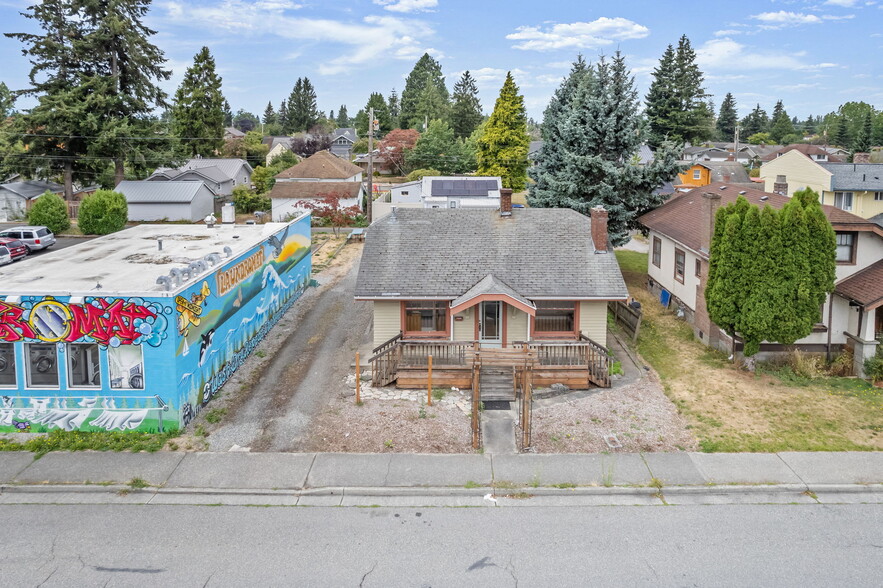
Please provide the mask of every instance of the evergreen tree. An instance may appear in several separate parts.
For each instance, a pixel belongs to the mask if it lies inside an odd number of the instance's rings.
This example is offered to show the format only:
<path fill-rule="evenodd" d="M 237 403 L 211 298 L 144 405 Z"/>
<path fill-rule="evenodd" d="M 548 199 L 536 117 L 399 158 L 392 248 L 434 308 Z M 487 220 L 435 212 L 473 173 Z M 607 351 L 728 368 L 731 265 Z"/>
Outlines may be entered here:
<path fill-rule="evenodd" d="M 353 120 L 353 123 L 357 133 L 362 136 L 367 136 L 368 126 L 369 123 L 368 114 L 364 109 L 360 109 L 357 113 Z"/>
<path fill-rule="evenodd" d="M 173 133 L 187 145 L 190 155 L 211 156 L 222 147 L 225 124 L 225 108 L 229 107 L 221 92 L 221 77 L 217 75 L 214 60 L 207 47 L 203 47 L 195 56 L 193 65 L 186 70 L 182 82 L 175 95 L 173 113 Z"/>
<path fill-rule="evenodd" d="M 716 124 L 719 139 L 726 141 L 730 141 L 734 140 L 735 134 L 735 129 L 738 122 L 738 117 L 736 107 L 736 103 L 732 93 L 727 93 L 721 105 Z"/>
<path fill-rule="evenodd" d="M 531 175 L 536 181 L 528 196 L 528 203 L 534 207 L 568 207 L 587 215 L 592 207 L 602 204 L 608 212 L 608 228 L 611 241 L 617 246 L 628 240 L 628 230 L 638 215 L 662 203 L 665 197 L 652 194 L 656 188 L 682 170 L 677 162 L 678 152 L 673 144 L 665 142 L 657 149 L 653 162 L 643 166 L 633 158 L 646 139 L 646 130 L 640 115 L 634 81 L 625 66 L 623 56 L 617 51 L 611 63 L 603 58 L 594 66 L 586 68 L 581 59 L 575 63 L 570 75 L 559 88 L 547 109 L 543 127 L 544 144 Z"/>
<path fill-rule="evenodd" d="M 388 105 L 383 95 L 379 93 L 372 93 L 370 96 L 365 108 L 365 113 L 370 112 L 370 108 L 374 108 L 374 119 L 378 121 L 379 126 L 379 130 L 375 132 L 375 138 L 380 138 L 393 128 L 390 115 L 388 109 Z M 367 136 L 367 124 L 364 130 L 358 129 L 358 132 L 363 133 Z"/>
<path fill-rule="evenodd" d="M 4 82 L 0 81 L 0 121 L 12 115 L 14 106 L 16 100 L 15 96 Z"/>
<path fill-rule="evenodd" d="M 426 53 L 419 59 L 406 79 L 405 87 L 401 95 L 400 114 L 400 128 L 422 128 L 426 115 L 431 119 L 443 117 L 447 112 L 439 112 L 444 109 L 436 103 L 442 103 L 446 106 L 449 99 L 449 94 L 445 84 L 440 63 Z M 423 92 L 427 86 L 435 88 L 436 92 Z"/>
<path fill-rule="evenodd" d="M 446 122 L 437 119 L 430 122 L 429 127 L 426 132 L 421 135 L 415 146 L 406 156 L 406 162 L 411 169 L 436 169 L 443 175 L 462 173 L 463 168 L 461 143 L 457 139 L 453 130 Z"/>
<path fill-rule="evenodd" d="M 232 126 L 233 122 L 233 114 L 232 109 L 228 101 L 224 99 L 223 109 L 224 117 L 224 126 L 228 127 Z"/>
<path fill-rule="evenodd" d="M 336 123 L 338 128 L 349 128 L 351 123 L 347 111 L 346 105 L 341 105 L 337 115 Z"/>
<path fill-rule="evenodd" d="M 481 106 L 478 95 L 478 90 L 474 79 L 467 69 L 455 85 L 452 97 L 451 122 L 455 135 L 459 138 L 464 139 L 470 136 L 480 124 L 483 118 Z"/>
<path fill-rule="evenodd" d="M 278 121 L 277 115 L 272 104 L 272 102 L 268 102 L 263 115 L 262 122 L 267 125 L 276 124 Z"/>
<path fill-rule="evenodd" d="M 317 101 L 315 89 L 309 79 L 305 77 L 303 78 L 298 78 L 290 95 L 287 103 L 288 111 L 288 126 L 285 132 L 296 132 L 307 131 L 315 125 L 319 118 L 319 114 L 317 108 Z"/>
<path fill-rule="evenodd" d="M 789 135 L 793 135 L 795 131 L 793 123 L 785 110 L 781 100 L 779 100 L 776 105 L 771 123 L 770 132 L 770 137 L 772 142 L 778 144 L 782 142 L 783 138 Z"/>
<path fill-rule="evenodd" d="M 741 136 L 748 137 L 757 133 L 769 132 L 769 120 L 766 112 L 757 104 L 755 108 L 742 120 L 740 125 L 741 129 Z"/>
<path fill-rule="evenodd" d="M 872 144 L 876 146 L 883 146 L 883 111 L 882 113 L 877 114 L 875 122 L 873 126 Z"/>
<path fill-rule="evenodd" d="M 787 289 L 781 286 L 779 261 L 784 256 L 780 215 L 769 206 L 765 206 L 755 222 L 753 212 L 749 223 L 757 223 L 757 230 L 743 232 L 743 239 L 748 249 L 747 259 L 752 262 L 748 275 L 752 280 L 748 296 L 744 303 L 741 329 L 745 344 L 745 354 L 751 356 L 759 350 L 759 345 L 772 331 L 780 315 L 780 309 L 788 304 Z M 752 211 L 758 210 L 755 206 Z"/>
<path fill-rule="evenodd" d="M 836 128 L 832 138 L 835 145 L 844 149 L 850 149 L 852 143 L 848 120 L 840 116 L 836 122 Z"/>
<path fill-rule="evenodd" d="M 523 99 L 509 71 L 492 113 L 485 126 L 477 144 L 478 174 L 484 176 L 501 176 L 503 187 L 518 191 L 523 190 L 526 183 L 527 157 L 529 142 L 526 126 L 527 118 Z"/>
<path fill-rule="evenodd" d="M 429 121 L 440 119 L 447 120 L 449 117 L 449 111 L 450 105 L 446 96 L 442 94 L 435 85 L 429 84 L 424 87 L 416 105 L 417 124 L 418 128 L 425 131 Z"/>
<path fill-rule="evenodd" d="M 393 88 L 388 98 L 388 109 L 392 128 L 400 128 L 400 102 L 398 94 L 395 88 Z"/>
<path fill-rule="evenodd" d="M 853 143 L 852 148 L 853 153 L 870 152 L 872 144 L 873 134 L 873 117 L 871 111 L 867 111 L 863 124 Z"/>
<path fill-rule="evenodd" d="M 649 123 L 649 143 L 655 147 L 668 138 L 674 139 L 675 133 L 675 124 L 671 115 L 678 108 L 678 104 L 675 83 L 676 74 L 675 69 L 675 52 L 672 45 L 668 45 L 661 58 L 659 64 L 653 71 L 653 79 L 645 100 L 646 106 L 645 115 Z"/>

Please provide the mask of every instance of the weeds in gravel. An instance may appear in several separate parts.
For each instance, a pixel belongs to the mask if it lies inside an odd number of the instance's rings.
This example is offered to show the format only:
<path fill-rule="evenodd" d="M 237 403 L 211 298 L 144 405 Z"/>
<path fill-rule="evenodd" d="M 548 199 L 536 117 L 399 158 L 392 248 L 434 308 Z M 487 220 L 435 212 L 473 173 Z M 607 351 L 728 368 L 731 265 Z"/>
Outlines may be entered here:
<path fill-rule="evenodd" d="M 493 484 L 494 488 L 501 489 L 514 489 L 518 487 L 514 482 L 506 480 L 495 480 Z"/>
<path fill-rule="evenodd" d="M 535 488 L 539 487 L 541 482 L 540 477 L 538 474 L 534 474 L 531 479 L 530 483 L 531 487 Z"/>
<path fill-rule="evenodd" d="M 128 484 L 130 488 L 135 489 L 142 489 L 148 487 L 150 484 L 143 479 L 139 477 L 133 477 Z"/>
<path fill-rule="evenodd" d="M 390 448 L 390 449 L 394 447 L 394 443 L 392 439 L 390 439 L 385 441 L 384 440 L 384 445 L 386 448 Z"/>
<path fill-rule="evenodd" d="M 610 461 L 610 463 L 602 458 L 601 469 L 602 470 L 601 477 L 602 486 L 609 487 L 613 486 L 615 462 Z"/>
<path fill-rule="evenodd" d="M 205 420 L 210 423 L 213 424 L 220 422 L 227 412 L 227 409 L 223 408 L 210 410 L 206 415 Z"/>
<path fill-rule="evenodd" d="M 446 391 L 444 389 L 437 388 L 433 389 L 432 394 L 433 399 L 437 401 L 441 401 L 446 395 Z"/>
<path fill-rule="evenodd" d="M 208 433 L 205 428 L 202 424 L 198 424 L 195 429 L 194 434 L 197 437 L 204 438 L 208 436 Z"/>
<path fill-rule="evenodd" d="M 418 418 L 423 419 L 427 418 L 427 414 L 425 408 L 426 407 L 420 406 L 418 410 Z"/>
<path fill-rule="evenodd" d="M 81 451 L 85 450 L 112 451 L 129 451 L 136 452 L 141 451 L 154 452 L 162 449 L 168 440 L 179 435 L 177 430 L 161 433 L 131 432 L 98 432 L 53 430 L 45 436 L 35 437 L 23 442 L 11 439 L 0 439 L 0 451 L 30 451 L 40 457 L 51 451 Z"/>
<path fill-rule="evenodd" d="M 255 356 L 262 358 L 266 357 L 266 352 L 265 352 L 262 350 L 259 350 L 255 351 Z"/>

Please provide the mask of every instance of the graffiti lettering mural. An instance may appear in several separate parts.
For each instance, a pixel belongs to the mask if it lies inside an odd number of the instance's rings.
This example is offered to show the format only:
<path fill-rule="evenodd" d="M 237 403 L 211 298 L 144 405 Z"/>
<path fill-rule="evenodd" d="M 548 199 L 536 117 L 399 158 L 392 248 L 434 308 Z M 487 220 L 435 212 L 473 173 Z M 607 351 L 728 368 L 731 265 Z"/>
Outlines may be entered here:
<path fill-rule="evenodd" d="M 16 342 L 28 339 L 52 343 L 90 340 L 105 346 L 131 345 L 138 344 L 143 337 L 155 332 L 151 324 L 157 320 L 160 309 L 149 307 L 139 302 L 116 299 L 95 298 L 84 304 L 65 303 L 48 296 L 27 306 L 0 301 L 0 340 L 7 342 Z"/>

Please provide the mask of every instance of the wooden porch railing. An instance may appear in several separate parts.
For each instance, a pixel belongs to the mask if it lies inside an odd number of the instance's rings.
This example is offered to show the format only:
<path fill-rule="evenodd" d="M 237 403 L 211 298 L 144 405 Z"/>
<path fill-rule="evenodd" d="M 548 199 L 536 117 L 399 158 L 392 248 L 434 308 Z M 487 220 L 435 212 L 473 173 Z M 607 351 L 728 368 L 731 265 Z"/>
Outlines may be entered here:
<path fill-rule="evenodd" d="M 426 366 L 428 356 L 433 356 L 433 365 L 437 367 L 443 366 L 466 367 L 471 367 L 473 363 L 472 355 L 476 344 L 471 341 L 420 341 L 408 340 L 400 342 L 402 367 L 419 367 Z"/>

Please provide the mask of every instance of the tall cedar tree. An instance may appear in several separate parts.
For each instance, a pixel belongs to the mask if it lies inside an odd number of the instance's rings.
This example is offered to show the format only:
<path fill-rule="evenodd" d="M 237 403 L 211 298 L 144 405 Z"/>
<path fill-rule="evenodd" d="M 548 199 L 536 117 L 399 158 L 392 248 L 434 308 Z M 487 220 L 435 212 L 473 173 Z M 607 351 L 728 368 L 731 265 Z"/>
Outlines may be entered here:
<path fill-rule="evenodd" d="M 225 124 L 225 108 L 226 102 L 221 91 L 221 77 L 217 75 L 214 60 L 207 47 L 203 47 L 195 56 L 193 65 L 186 70 L 182 82 L 175 95 L 173 113 L 173 133 L 187 145 L 190 155 L 211 156 L 222 147 Z"/>
<path fill-rule="evenodd" d="M 523 190 L 526 184 L 527 158 L 529 139 L 527 132 L 527 119 L 524 102 L 510 72 L 508 72 L 492 114 L 483 129 L 477 145 L 478 175 L 487 176 L 501 176 L 503 187 L 518 191 Z"/>
<path fill-rule="evenodd" d="M 232 126 L 233 122 L 233 118 L 234 114 L 233 115 L 232 109 L 228 101 L 225 99 L 223 104 L 224 120 L 224 126 L 228 127 Z"/>
<path fill-rule="evenodd" d="M 388 98 L 387 104 L 392 128 L 400 128 L 400 101 L 399 96 L 395 88 L 393 88 Z"/>
<path fill-rule="evenodd" d="M 340 128 L 349 128 L 351 123 L 350 118 L 349 118 L 346 105 L 341 105 L 337 115 L 336 125 Z"/>
<path fill-rule="evenodd" d="M 470 136 L 481 123 L 483 116 L 477 88 L 475 81 L 467 69 L 455 85 L 452 97 L 451 118 L 451 125 L 457 138 L 464 139 Z"/>
<path fill-rule="evenodd" d="M 796 193 L 780 211 L 766 207 L 762 212 L 740 195 L 736 202 L 718 210 L 715 220 L 715 228 L 711 246 L 709 272 L 705 295 L 709 314 L 713 322 L 731 336 L 742 336 L 745 356 L 755 355 L 762 341 L 790 344 L 811 334 L 813 326 L 822 319 L 818 311 L 835 285 L 835 235 L 819 204 L 818 194 L 807 188 Z"/>
<path fill-rule="evenodd" d="M 84 35 L 84 23 L 74 13 L 70 0 L 47 0 L 31 6 L 21 15 L 34 21 L 42 33 L 6 33 L 6 36 L 18 40 L 23 45 L 22 54 L 28 57 L 32 66 L 29 75 L 30 87 L 15 94 L 37 97 L 37 104 L 24 115 L 16 117 L 12 131 L 21 139 L 23 152 L 11 154 L 10 168 L 35 176 L 51 177 L 59 174 L 63 175 L 66 199 L 72 198 L 74 180 L 82 178 L 86 181 L 93 179 L 94 172 L 84 160 L 88 147 L 82 122 L 87 116 L 85 105 L 89 90 L 80 84 L 87 62 L 79 52 L 82 46 L 77 43 Z"/>
<path fill-rule="evenodd" d="M 769 132 L 769 119 L 766 112 L 757 104 L 755 108 L 747 116 L 743 118 L 740 125 L 741 129 L 740 135 L 746 138 L 758 133 Z"/>
<path fill-rule="evenodd" d="M 125 179 L 125 157 L 137 157 L 143 142 L 128 139 L 146 128 L 143 121 L 149 117 L 156 107 L 166 107 L 166 93 L 158 86 L 158 82 L 170 79 L 171 71 L 162 67 L 165 62 L 163 52 L 148 40 L 157 33 L 143 24 L 142 20 L 149 11 L 151 0 L 75 0 L 73 4 L 85 27 L 81 53 L 89 62 L 88 71 L 80 83 L 92 88 L 87 105 L 88 116 L 84 122 L 88 135 L 94 136 L 89 145 L 89 156 L 96 158 L 108 158 L 114 162 L 114 185 Z"/>
<path fill-rule="evenodd" d="M 850 149 L 852 141 L 848 120 L 843 117 L 839 117 L 836 121 L 836 127 L 833 136 L 833 144 L 844 149 Z"/>
<path fill-rule="evenodd" d="M 297 80 L 289 97 L 287 105 L 288 109 L 288 127 L 284 130 L 291 133 L 307 131 L 315 125 L 319 118 L 316 93 L 312 84 L 308 78 L 304 77 Z"/>
<path fill-rule="evenodd" d="M 419 59 L 406 79 L 405 87 L 401 95 L 400 116 L 400 128 L 422 128 L 425 119 L 444 118 L 445 112 L 449 98 L 449 93 L 445 84 L 440 63 L 426 53 Z M 434 88 L 434 92 L 423 92 L 428 86 Z M 439 110 L 429 110 L 431 108 Z"/>
<path fill-rule="evenodd" d="M 673 143 L 665 142 L 657 149 L 652 163 L 641 165 L 635 157 L 646 138 L 646 130 L 641 118 L 634 82 L 625 65 L 623 57 L 618 51 L 610 63 L 604 57 L 594 66 L 585 66 L 580 59 L 575 63 L 570 75 L 559 88 L 546 111 L 547 118 L 543 124 L 544 143 L 531 174 L 536 181 L 528 196 L 528 203 L 534 207 L 567 207 L 588 215 L 591 208 L 600 204 L 607 209 L 609 234 L 614 246 L 628 241 L 628 230 L 638 215 L 661 204 L 665 197 L 653 194 L 656 188 L 676 175 L 682 168 L 677 162 L 678 153 Z"/>
<path fill-rule="evenodd" d="M 277 124 L 277 115 L 275 110 L 272 104 L 272 102 L 268 102 L 263 115 L 262 122 L 267 125 L 273 124 Z"/>
<path fill-rule="evenodd" d="M 778 100 L 774 109 L 770 129 L 770 137 L 772 142 L 776 144 L 780 144 L 783 138 L 789 135 L 793 135 L 795 131 L 794 126 L 783 105 L 781 100 Z"/>
<path fill-rule="evenodd" d="M 379 130 L 375 132 L 375 138 L 380 138 L 393 128 L 386 100 L 382 94 L 376 92 L 371 94 L 365 108 L 366 113 L 370 112 L 370 108 L 374 108 L 374 117 L 378 122 L 379 126 Z M 364 129 L 357 128 L 357 131 L 360 135 L 367 136 L 367 123 Z"/>
<path fill-rule="evenodd" d="M 713 132 L 713 112 L 709 110 L 706 100 L 709 96 L 703 87 L 704 77 L 696 62 L 696 55 L 687 36 L 683 35 L 680 39 L 676 50 L 670 44 L 664 52 L 657 67 L 653 73 L 653 80 L 646 98 L 646 111 L 650 126 L 650 143 L 655 147 L 667 139 L 677 142 L 689 141 L 694 145 L 710 138 Z"/>
<path fill-rule="evenodd" d="M 277 123 L 280 127 L 282 133 L 285 133 L 287 128 L 289 124 L 288 120 L 289 120 L 288 108 L 286 100 L 283 99 L 280 104 L 280 106 L 277 115 Z"/>
<path fill-rule="evenodd" d="M 16 99 L 15 95 L 10 91 L 8 87 L 4 82 L 0 81 L 0 119 L 5 119 L 13 113 L 14 106 Z"/>
<path fill-rule="evenodd" d="M 865 116 L 862 127 L 860 128 L 852 147 L 853 153 L 858 152 L 869 152 L 872 144 L 873 134 L 873 119 L 872 112 L 868 111 Z"/>
<path fill-rule="evenodd" d="M 716 124 L 719 139 L 723 141 L 730 141 L 734 140 L 736 126 L 738 122 L 738 117 L 736 107 L 736 101 L 731 93 L 727 93 L 721 105 Z"/>

